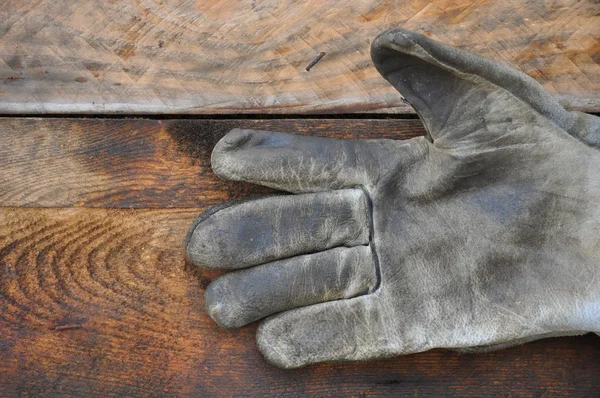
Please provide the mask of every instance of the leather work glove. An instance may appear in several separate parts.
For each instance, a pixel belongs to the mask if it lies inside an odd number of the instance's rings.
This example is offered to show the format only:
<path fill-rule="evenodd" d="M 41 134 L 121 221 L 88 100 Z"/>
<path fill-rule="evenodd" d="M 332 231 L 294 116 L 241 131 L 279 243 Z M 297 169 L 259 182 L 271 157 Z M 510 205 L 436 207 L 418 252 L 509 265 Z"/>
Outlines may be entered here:
<path fill-rule="evenodd" d="M 369 360 L 442 348 L 473 351 L 495 349 L 547 337 L 600 331 L 600 118 L 564 109 L 530 77 L 504 65 L 431 40 L 419 34 L 398 29 L 381 33 L 372 44 L 372 59 L 379 72 L 413 105 L 425 125 L 428 135 L 408 140 L 342 140 L 238 129 L 229 132 L 214 148 L 211 167 L 220 178 L 254 183 L 298 194 L 270 197 L 208 209 L 192 226 L 185 245 L 190 260 L 203 268 L 237 270 L 214 279 L 205 294 L 207 312 L 221 327 L 239 327 L 266 317 L 257 330 L 257 345 L 269 362 L 288 369 L 323 361 Z"/>

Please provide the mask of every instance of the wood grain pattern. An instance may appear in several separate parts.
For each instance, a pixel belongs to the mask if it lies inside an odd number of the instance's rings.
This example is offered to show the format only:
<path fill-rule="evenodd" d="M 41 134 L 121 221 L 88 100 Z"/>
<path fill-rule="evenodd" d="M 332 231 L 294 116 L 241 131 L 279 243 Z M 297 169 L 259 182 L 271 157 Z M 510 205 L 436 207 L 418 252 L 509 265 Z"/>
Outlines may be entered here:
<path fill-rule="evenodd" d="M 240 127 L 343 138 L 381 138 L 402 139 L 424 134 L 420 120 L 354 120 L 292 119 L 250 120 L 147 120 L 85 119 L 40 119 L 0 118 L 0 131 L 2 138 L 0 151 L 0 206 L 38 206 L 45 207 L 68 206 L 145 208 L 201 207 L 217 203 L 224 200 L 264 194 L 272 191 L 252 185 L 226 182 L 215 177 L 210 170 L 210 154 L 217 141 L 232 128 Z"/>
<path fill-rule="evenodd" d="M 184 396 L 403 396 L 554 396 L 559 395 L 596 396 L 600 390 L 600 338 L 591 336 L 549 339 L 489 354 L 463 355 L 441 350 L 385 361 L 357 364 L 320 365 L 292 371 L 280 370 L 265 363 L 254 345 L 255 325 L 232 331 L 221 329 L 209 320 L 203 309 L 203 292 L 212 274 L 202 272 L 186 263 L 181 243 L 193 218 L 200 209 L 145 210 L 72 208 L 66 209 L 0 208 L 0 396 Z"/>
<path fill-rule="evenodd" d="M 488 57 L 508 62 L 537 79 L 568 108 L 600 112 L 600 3 L 595 0 L 518 1 L 466 0 L 370 0 L 347 2 L 316 0 L 305 1 L 253 0 L 147 0 L 71 1 L 0 0 L 0 113 L 59 113 L 146 114 L 287 113 L 410 112 L 399 96 L 377 73 L 370 61 L 369 44 L 376 34 L 387 28 L 401 26 Z M 309 73 L 304 70 L 306 66 L 321 50 L 328 53 Z"/>

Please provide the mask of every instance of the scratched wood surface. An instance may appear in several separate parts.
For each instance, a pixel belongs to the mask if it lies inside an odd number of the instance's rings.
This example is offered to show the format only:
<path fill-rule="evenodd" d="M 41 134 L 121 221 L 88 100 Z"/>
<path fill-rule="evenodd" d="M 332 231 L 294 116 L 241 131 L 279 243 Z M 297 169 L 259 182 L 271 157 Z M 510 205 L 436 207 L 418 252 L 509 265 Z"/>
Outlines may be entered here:
<path fill-rule="evenodd" d="M 307 134 L 352 138 L 406 138 L 423 133 L 418 120 L 204 120 L 10 119 L 0 119 L 0 130 L 5 138 L 0 145 L 0 348 L 0 396 L 275 396 L 529 396 L 597 396 L 600 389 L 600 338 L 592 335 L 544 340 L 489 354 L 465 355 L 439 350 L 391 360 L 357 364 L 317 365 L 293 371 L 278 370 L 265 362 L 254 345 L 255 325 L 237 330 L 224 330 L 215 325 L 204 312 L 203 292 L 216 273 L 203 271 L 186 262 L 181 243 L 193 218 L 209 205 L 226 199 L 260 195 L 268 192 L 249 185 L 219 181 L 208 168 L 211 145 L 232 127 L 257 127 Z"/>
<path fill-rule="evenodd" d="M 78 0 L 0 0 L 0 114 L 80 113 L 129 114 L 301 113 L 410 112 L 397 94 L 376 72 L 370 61 L 369 44 L 378 32 L 388 28 L 401 26 L 488 57 L 507 62 L 535 78 L 568 108 L 600 112 L 600 3 L 596 0 L 505 0 L 368 0 L 345 2 L 330 0 L 287 1 L 273 0 L 118 0 L 100 1 Z M 309 73 L 303 69 L 321 50 L 328 53 Z"/>
<path fill-rule="evenodd" d="M 341 119 L 204 120 L 64 119 L 48 118 L 0 118 L 0 206 L 28 206 L 45 207 L 68 206 L 142 208 L 205 207 L 224 200 L 264 194 L 271 191 L 254 185 L 228 182 L 215 178 L 210 169 L 210 152 L 218 140 L 232 128 L 249 128 L 343 138 L 384 138 L 399 139 L 413 137 L 425 133 L 420 120 L 355 120 Z"/>

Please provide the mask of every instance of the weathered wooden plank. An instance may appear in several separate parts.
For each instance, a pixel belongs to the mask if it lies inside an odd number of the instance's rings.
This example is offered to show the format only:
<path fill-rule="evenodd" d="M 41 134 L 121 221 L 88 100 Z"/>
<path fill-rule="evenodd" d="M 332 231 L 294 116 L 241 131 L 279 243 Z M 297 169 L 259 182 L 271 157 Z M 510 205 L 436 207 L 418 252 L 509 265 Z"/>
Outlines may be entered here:
<path fill-rule="evenodd" d="M 595 0 L 520 1 L 464 0 L 370 0 L 351 2 L 314 0 L 297 2 L 268 0 L 157 1 L 153 0 L 68 1 L 4 0 L 0 5 L 0 113 L 134 113 L 138 114 L 165 113 L 211 114 L 220 113 L 265 113 L 410 112 L 395 92 L 372 68 L 369 53 L 369 42 L 382 30 L 398 26 L 419 31 L 434 38 L 513 65 L 537 79 L 569 108 L 600 112 L 600 3 Z M 323 50 L 328 54 L 309 72 L 304 71 L 306 64 Z"/>
<path fill-rule="evenodd" d="M 143 210 L 77 208 L 61 209 L 0 208 L 0 396 L 38 395 L 115 396 L 291 396 L 465 396 L 553 396 L 557 395 L 596 396 L 600 388 L 600 338 L 592 336 L 546 340 L 489 354 L 463 355 L 440 350 L 387 361 L 359 364 L 320 365 L 292 371 L 279 370 L 264 362 L 254 344 L 255 326 L 229 331 L 216 326 L 203 311 L 203 292 L 212 274 L 202 272 L 185 263 L 182 242 L 189 225 L 199 209 Z"/>
<path fill-rule="evenodd" d="M 0 118 L 0 131 L 2 138 L 0 145 L 0 206 L 71 206 L 139 208 L 200 207 L 226 200 L 268 193 L 268 189 L 246 184 L 225 182 L 215 177 L 210 168 L 210 154 L 215 143 L 232 128 L 240 127 L 344 138 L 385 138 L 402 139 L 424 134 L 420 120 L 349 120 L 297 119 L 245 120 L 168 120 L 98 119 L 46 119 Z"/>

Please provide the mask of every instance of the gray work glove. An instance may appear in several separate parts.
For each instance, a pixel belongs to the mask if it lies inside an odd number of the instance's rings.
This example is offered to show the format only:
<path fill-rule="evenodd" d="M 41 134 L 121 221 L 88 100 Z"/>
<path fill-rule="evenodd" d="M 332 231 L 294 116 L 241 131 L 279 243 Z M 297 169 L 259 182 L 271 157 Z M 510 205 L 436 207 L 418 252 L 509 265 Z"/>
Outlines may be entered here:
<path fill-rule="evenodd" d="M 211 317 L 223 327 L 239 327 L 268 316 L 259 326 L 256 343 L 267 359 L 279 367 L 292 368 L 323 361 L 366 360 L 419 352 L 440 347 L 463 350 L 489 350 L 551 336 L 600 332 L 600 118 L 564 109 L 529 76 L 501 64 L 428 39 L 422 35 L 398 29 L 380 34 L 372 44 L 372 58 L 379 72 L 417 109 L 429 135 L 404 141 L 384 140 L 353 141 L 301 136 L 263 131 L 234 129 L 217 144 L 212 155 L 213 172 L 225 179 L 251 182 L 299 194 L 276 196 L 210 209 L 194 223 L 185 246 L 192 263 L 211 269 L 242 269 L 216 278 L 206 290 L 206 308 Z"/>

